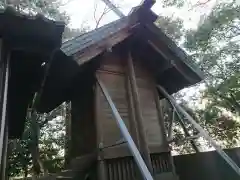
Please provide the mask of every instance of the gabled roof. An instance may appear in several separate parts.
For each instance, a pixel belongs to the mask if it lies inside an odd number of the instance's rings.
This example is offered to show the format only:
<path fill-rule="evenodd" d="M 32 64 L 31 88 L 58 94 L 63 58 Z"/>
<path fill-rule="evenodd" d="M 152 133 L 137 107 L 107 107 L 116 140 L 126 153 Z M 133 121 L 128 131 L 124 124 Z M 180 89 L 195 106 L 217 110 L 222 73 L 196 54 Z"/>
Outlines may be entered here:
<path fill-rule="evenodd" d="M 83 50 L 83 49 L 95 44 L 106 38 L 108 38 L 118 32 L 128 27 L 132 24 L 136 23 L 136 21 L 132 23 L 131 19 L 143 9 L 150 9 L 155 2 L 155 0 L 143 0 L 140 5 L 140 6 L 133 8 L 129 16 L 125 17 L 122 18 L 111 23 L 105 25 L 99 28 L 79 36 L 68 41 L 64 43 L 63 44 L 61 49 L 66 55 L 71 56 L 78 52 Z"/>
<path fill-rule="evenodd" d="M 123 47 L 125 44 L 129 45 L 129 50 L 134 54 L 133 58 L 139 59 L 144 58 L 143 62 L 145 67 L 149 66 L 155 74 L 156 81 L 166 89 L 170 93 L 174 93 L 183 88 L 194 84 L 202 80 L 202 74 L 197 68 L 192 65 L 193 63 L 182 49 L 180 48 L 157 27 L 154 23 L 158 16 L 150 10 L 151 5 L 150 1 L 144 1 L 143 5 L 133 9 L 129 15 L 116 21 L 67 41 L 62 45 L 61 49 L 69 58 L 59 58 L 52 67 L 54 73 L 49 74 L 43 94 L 42 102 L 38 108 L 39 112 L 44 112 L 49 111 L 64 101 L 74 98 L 72 91 L 77 85 L 84 89 L 84 85 L 92 72 L 93 75 L 97 68 L 97 63 L 99 63 L 96 57 L 100 57 L 109 48 L 119 46 Z M 54 102 L 49 102 L 49 99 L 54 99 Z"/>
<path fill-rule="evenodd" d="M 66 55 L 71 56 L 76 60 L 78 64 L 82 64 L 92 59 L 106 50 L 107 48 L 112 47 L 121 42 L 127 38 L 131 36 L 136 36 L 136 38 L 141 39 L 141 43 L 146 43 L 152 47 L 158 54 L 158 59 L 164 59 L 166 63 L 171 64 L 167 68 L 164 75 L 168 72 L 178 71 L 179 72 L 176 76 L 180 75 L 183 77 L 178 77 L 186 80 L 186 82 L 170 88 L 166 87 L 171 94 L 187 86 L 192 85 L 202 80 L 203 76 L 202 72 L 198 69 L 194 63 L 186 53 L 179 47 L 158 27 L 154 23 L 157 17 L 147 6 L 141 6 L 134 9 L 130 15 L 108 24 L 102 27 L 63 43 L 62 50 Z M 165 84 L 169 82 L 161 82 L 167 86 L 173 86 L 175 85 Z"/>
<path fill-rule="evenodd" d="M 84 49 L 99 42 L 118 32 L 129 25 L 129 19 L 126 17 L 113 22 L 109 24 L 103 26 L 99 28 L 89 32 L 81 35 L 75 38 L 64 43 L 63 44 L 61 48 L 64 53 L 69 56 L 71 56 Z"/>

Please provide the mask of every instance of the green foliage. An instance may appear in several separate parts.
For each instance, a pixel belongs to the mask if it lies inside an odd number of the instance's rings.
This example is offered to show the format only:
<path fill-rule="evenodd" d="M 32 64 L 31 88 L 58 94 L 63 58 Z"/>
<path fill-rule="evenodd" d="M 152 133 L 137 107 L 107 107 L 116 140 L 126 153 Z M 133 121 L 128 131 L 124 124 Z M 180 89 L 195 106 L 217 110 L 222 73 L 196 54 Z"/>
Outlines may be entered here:
<path fill-rule="evenodd" d="M 239 41 L 240 35 L 240 5 L 235 2 L 237 1 L 231 1 L 229 2 L 223 2 L 215 6 L 209 16 L 205 17 L 199 25 L 197 30 L 188 31 L 186 38 L 185 47 L 194 54 L 192 56 L 197 59 L 199 65 L 206 75 L 206 79 L 207 89 L 204 93 L 203 97 L 208 99 L 209 107 L 218 106 L 234 113 L 239 114 L 240 110 L 239 97 L 240 89 L 239 78 L 240 60 L 239 62 L 240 54 L 240 45 Z"/>
<path fill-rule="evenodd" d="M 9 176 L 12 177 L 16 176 L 20 174 L 24 174 L 25 173 L 24 170 L 26 169 L 28 170 L 31 165 L 31 162 L 30 153 L 28 150 L 28 144 L 27 140 L 22 140 L 21 142 L 18 140 L 13 141 L 13 140 L 9 142 L 8 163 L 8 169 L 7 171 Z"/>
<path fill-rule="evenodd" d="M 233 0 L 231 1 L 223 1 L 218 4 L 216 4 L 209 15 L 203 18 L 199 25 L 198 29 L 194 30 L 189 30 L 186 34 L 186 40 L 184 45 L 196 60 L 201 69 L 205 72 L 206 77 L 205 81 L 206 89 L 202 94 L 202 98 L 205 102 L 205 108 L 198 112 L 198 116 L 204 126 L 220 143 L 224 147 L 234 147 L 239 143 L 238 138 L 240 137 L 239 130 L 239 123 L 238 119 L 240 112 L 240 76 L 239 72 L 240 66 L 240 40 L 239 42 L 240 34 L 240 4 Z M 226 112 L 231 113 L 231 115 L 227 115 Z"/>
<path fill-rule="evenodd" d="M 177 18 L 174 19 L 169 17 L 159 16 L 159 17 L 156 22 L 156 25 L 162 29 L 164 33 L 165 33 L 171 38 L 177 42 L 180 41 L 180 40 L 184 33 L 183 22 L 181 19 Z"/>
<path fill-rule="evenodd" d="M 34 168 L 33 167 L 32 151 L 37 143 L 39 147 L 39 157 L 46 171 L 50 173 L 54 173 L 60 171 L 63 167 L 64 160 L 63 158 L 63 154 L 62 150 L 64 149 L 64 123 L 63 112 L 64 106 L 62 105 L 50 112 L 50 113 L 42 115 L 38 114 L 32 118 L 37 118 L 37 127 L 41 129 L 37 130 L 32 126 L 33 119 L 27 119 L 24 133 L 21 140 L 13 140 L 9 142 L 9 155 L 8 172 L 10 177 L 27 174 L 32 174 L 33 170 L 38 171 L 43 170 L 38 166 Z M 37 140 L 34 138 L 39 130 L 39 135 Z"/>
<path fill-rule="evenodd" d="M 182 101 L 185 107 L 190 114 L 195 117 L 198 121 L 211 135 L 215 139 L 224 147 L 233 147 L 239 145 L 240 131 L 239 119 L 240 111 L 240 74 L 239 76 L 240 63 L 240 5 L 236 0 L 226 1 L 222 0 L 215 5 L 210 13 L 202 17 L 197 29 L 184 29 L 182 22 L 172 18 L 160 17 L 157 23 L 169 37 L 175 40 L 179 45 L 182 40 L 184 41 L 184 46 L 200 68 L 205 74 L 205 79 L 204 83 L 206 88 L 198 99 L 200 99 L 204 102 L 205 106 L 203 109 L 192 109 L 192 107 L 188 107 L 188 103 Z M 172 6 L 176 6 L 180 3 L 179 7 L 184 5 L 181 0 L 175 0 L 171 1 L 164 1 L 163 3 L 165 7 Z M 185 148 L 182 145 L 176 146 L 178 152 L 183 153 L 189 153 L 190 144 L 184 144 Z M 183 134 L 177 122 L 174 126 L 175 132 L 175 136 L 182 136 Z M 198 3 L 191 6 L 195 8 L 202 5 Z M 181 95 L 177 94 L 178 99 L 182 99 Z M 203 4 L 210 2 L 211 1 L 204 1 Z"/>

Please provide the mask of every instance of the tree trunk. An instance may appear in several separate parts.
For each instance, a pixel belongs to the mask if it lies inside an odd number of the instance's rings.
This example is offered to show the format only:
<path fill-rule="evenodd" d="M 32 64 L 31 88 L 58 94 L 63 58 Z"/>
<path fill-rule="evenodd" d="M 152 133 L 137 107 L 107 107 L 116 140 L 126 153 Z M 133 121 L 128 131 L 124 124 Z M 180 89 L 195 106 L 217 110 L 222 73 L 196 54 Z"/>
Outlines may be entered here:
<path fill-rule="evenodd" d="M 68 167 L 69 164 L 71 159 L 69 151 L 70 151 L 71 143 L 71 103 L 66 104 L 64 106 L 64 112 L 63 116 L 65 117 L 65 129 L 66 127 L 65 133 L 66 131 L 65 138 L 65 165 L 64 163 L 65 168 Z"/>
<path fill-rule="evenodd" d="M 27 164 L 24 168 L 24 178 L 26 179 L 28 175 L 28 168 Z"/>
<path fill-rule="evenodd" d="M 30 146 L 29 148 L 31 153 L 33 164 L 33 168 L 34 174 L 39 175 L 42 171 L 44 175 L 48 172 L 47 171 L 44 167 L 43 163 L 42 162 L 40 159 L 39 144 L 39 138 L 40 130 L 39 125 L 37 121 L 38 118 L 36 112 L 34 112 L 32 113 L 31 122 L 31 127 L 32 131 L 31 136 L 31 141 Z"/>

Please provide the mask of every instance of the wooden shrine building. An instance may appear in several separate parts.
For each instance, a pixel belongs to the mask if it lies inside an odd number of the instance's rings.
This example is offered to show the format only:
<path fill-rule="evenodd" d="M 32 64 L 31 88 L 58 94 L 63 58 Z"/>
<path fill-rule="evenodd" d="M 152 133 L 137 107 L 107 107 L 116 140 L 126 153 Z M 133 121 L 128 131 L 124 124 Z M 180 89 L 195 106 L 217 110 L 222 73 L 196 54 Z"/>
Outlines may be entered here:
<path fill-rule="evenodd" d="M 186 54 L 168 37 L 154 23 L 158 17 L 150 10 L 152 4 L 144 3 L 141 6 L 134 8 L 128 16 L 85 34 L 75 38 L 63 44 L 61 49 L 68 56 L 72 57 L 79 67 L 78 74 L 72 81 L 68 81 L 69 87 L 65 89 L 72 103 L 71 124 L 69 134 L 69 148 L 70 160 L 78 157 L 78 163 L 82 165 L 87 162 L 84 157 L 90 157 L 97 152 L 96 167 L 95 171 L 98 175 L 98 179 L 119 180 L 129 180 L 137 178 L 138 174 L 131 154 L 112 114 L 112 110 L 109 106 L 96 80 L 96 76 L 103 83 L 127 127 L 142 155 L 150 171 L 160 180 L 177 179 L 177 175 L 175 173 L 170 150 L 167 142 L 160 102 L 161 96 L 156 89 L 156 85 L 159 84 L 165 88 L 170 94 L 201 81 L 202 77 L 200 73 Z M 46 91 L 53 90 L 51 97 L 60 96 L 63 94 L 55 94 L 54 85 L 49 83 Z M 54 76 L 49 76 L 49 82 L 53 82 Z M 46 95 L 46 99 L 51 96 Z M 66 70 L 60 70 L 67 73 Z"/>
<path fill-rule="evenodd" d="M 28 105 L 32 100 L 34 92 L 41 90 L 41 96 L 36 108 L 41 113 L 49 112 L 65 101 L 71 101 L 71 120 L 68 132 L 68 147 L 69 155 L 66 160 L 69 164 L 69 169 L 77 169 L 85 175 L 93 171 L 88 179 L 111 180 L 125 180 L 140 179 L 132 155 L 129 150 L 112 114 L 112 110 L 108 104 L 97 81 L 97 79 L 104 85 L 126 125 L 150 172 L 159 180 L 173 180 L 177 179 L 165 131 L 160 101 L 163 97 L 157 90 L 156 85 L 161 85 L 171 94 L 202 80 L 202 74 L 194 65 L 192 61 L 181 48 L 180 48 L 153 23 L 159 17 L 151 11 L 152 1 L 144 1 L 140 6 L 133 9 L 129 15 L 97 29 L 79 36 L 62 44 L 61 49 L 59 44 L 55 44 L 46 50 L 46 56 L 38 56 L 43 52 L 37 42 L 35 51 L 24 51 L 31 62 L 37 62 L 31 72 L 25 63 L 26 69 L 19 73 L 17 77 L 31 77 L 38 77 L 37 85 L 34 79 L 25 79 L 30 89 L 22 89 L 21 93 L 25 93 L 25 99 L 19 99 L 19 104 L 12 108 L 18 111 L 21 122 L 16 117 L 8 118 L 13 123 L 18 122 L 20 126 L 9 125 L 10 136 L 18 139 L 23 131 L 25 114 Z M 55 24 L 50 33 L 44 37 L 48 45 L 47 37 L 57 35 L 53 32 L 62 27 Z M 16 97 L 13 92 L 12 98 L 20 98 L 20 94 Z M 43 61 L 47 66 L 41 69 Z M 38 62 L 30 59 L 41 58 Z M 15 55 L 25 58 L 25 54 Z M 10 92 L 15 88 L 10 87 Z M 24 108 L 20 103 L 25 103 Z M 23 85 L 12 84 L 21 87 Z M 16 109 L 21 106 L 22 110 Z M 61 29 L 60 38 L 63 29 Z M 40 70 L 38 74 L 36 69 Z"/>

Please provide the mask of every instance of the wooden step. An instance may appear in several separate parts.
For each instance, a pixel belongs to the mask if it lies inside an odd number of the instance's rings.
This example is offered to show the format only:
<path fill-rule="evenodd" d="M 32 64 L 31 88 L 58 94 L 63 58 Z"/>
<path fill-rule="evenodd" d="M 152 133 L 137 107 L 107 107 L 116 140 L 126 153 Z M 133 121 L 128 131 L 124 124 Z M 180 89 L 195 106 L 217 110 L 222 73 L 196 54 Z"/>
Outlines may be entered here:
<path fill-rule="evenodd" d="M 173 173 L 171 172 L 167 172 L 169 173 L 163 173 L 155 175 L 154 179 L 157 180 L 179 180 L 179 178 Z"/>

